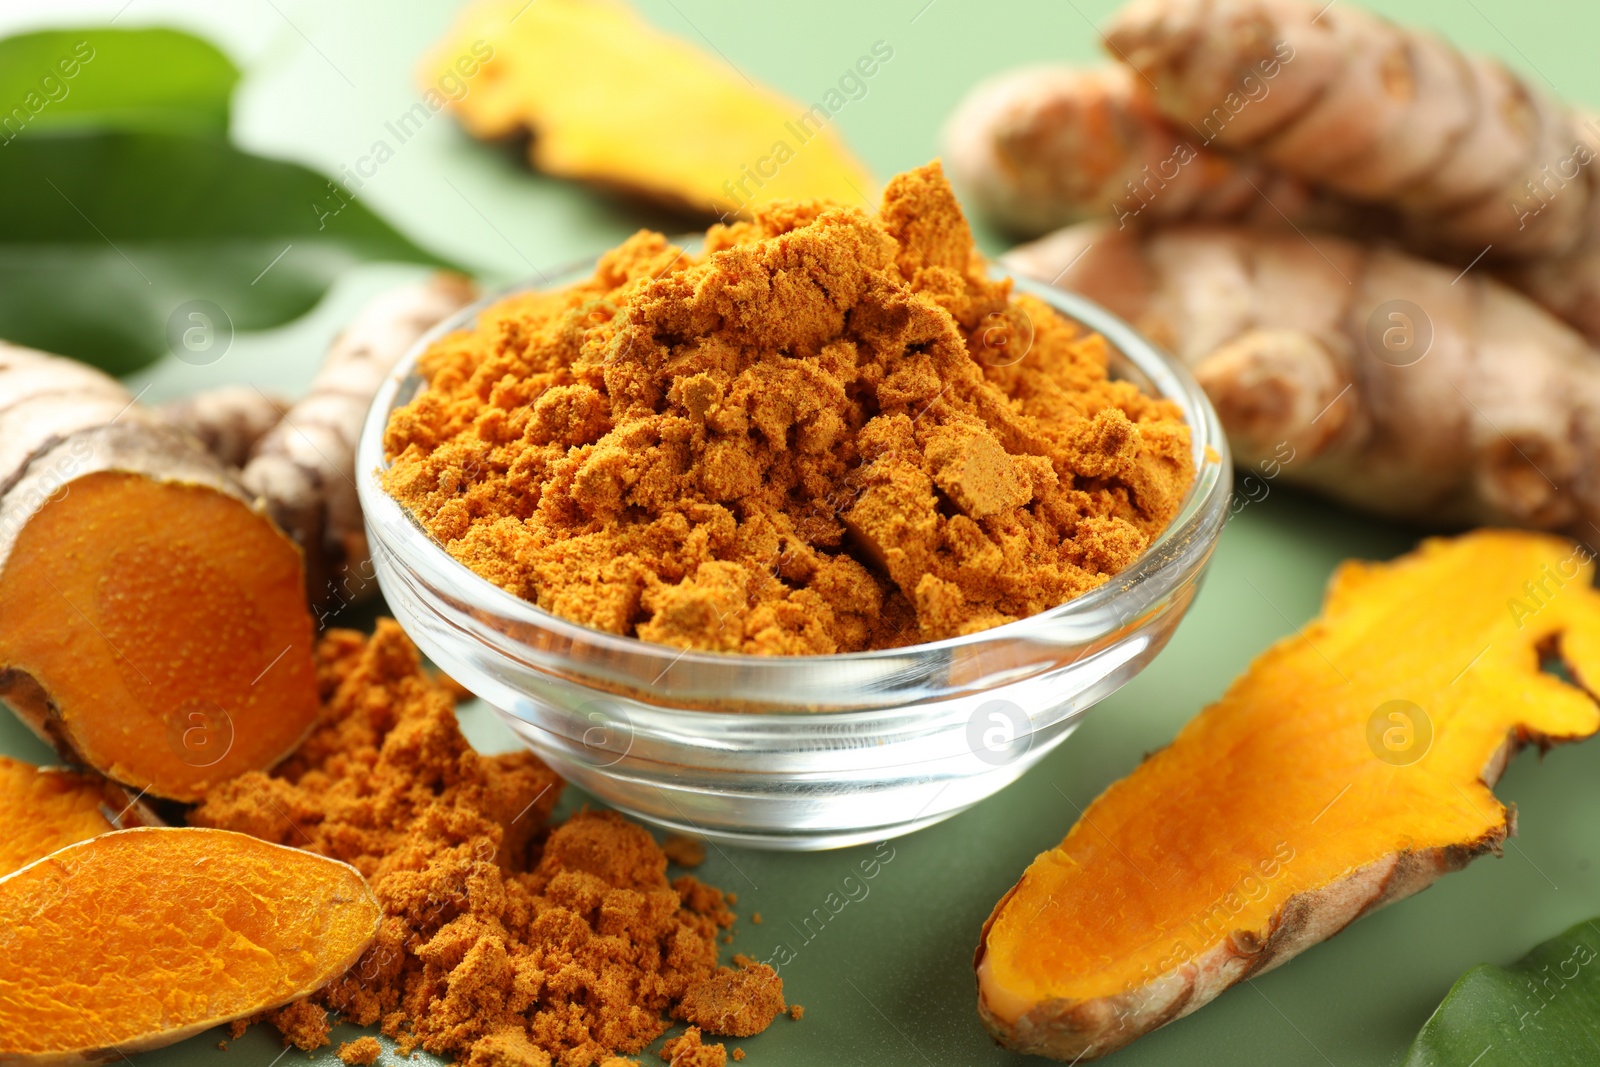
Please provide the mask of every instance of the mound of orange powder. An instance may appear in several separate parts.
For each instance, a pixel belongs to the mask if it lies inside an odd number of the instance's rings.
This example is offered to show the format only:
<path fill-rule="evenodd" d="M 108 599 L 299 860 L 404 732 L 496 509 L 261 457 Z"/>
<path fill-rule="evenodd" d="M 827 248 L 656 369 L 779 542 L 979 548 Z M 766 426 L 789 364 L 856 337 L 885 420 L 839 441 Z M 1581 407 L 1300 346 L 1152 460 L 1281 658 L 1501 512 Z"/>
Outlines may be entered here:
<path fill-rule="evenodd" d="M 474 328 L 439 340 L 418 364 L 428 385 L 388 423 L 386 487 L 458 560 L 507 590 L 579 623 L 674 646 L 760 654 L 820 654 L 890 647 L 970 633 L 1044 611 L 1097 586 L 1134 560 L 1175 515 L 1194 474 L 1188 430 L 1175 406 L 1108 377 L 1108 344 L 990 274 L 937 163 L 893 179 L 880 212 L 820 202 L 776 204 L 751 221 L 713 227 L 693 256 L 644 231 L 601 259 L 593 278 L 559 291 L 517 295 L 483 312 Z"/>
<path fill-rule="evenodd" d="M 717 935 L 735 920 L 722 893 L 688 875 L 668 882 L 666 857 L 647 830 L 611 812 L 582 812 L 551 830 L 546 822 L 563 783 L 530 752 L 480 756 L 462 736 L 449 691 L 423 669 L 417 651 L 395 622 L 384 619 L 371 639 L 351 631 L 330 631 L 318 649 L 323 718 L 297 752 L 272 773 L 250 772 L 216 788 L 190 816 L 191 823 L 245 832 L 349 862 L 367 877 L 385 913 L 376 942 L 347 974 L 316 995 L 270 1017 L 290 1041 L 309 1049 L 327 1043 L 329 1008 L 358 1025 L 379 1025 L 404 1054 L 415 1047 L 475 1067 L 588 1067 L 642 1049 L 666 1031 L 670 1014 L 712 1033 L 744 1036 L 761 1031 L 784 1009 L 781 978 L 764 964 L 719 967 Z"/>

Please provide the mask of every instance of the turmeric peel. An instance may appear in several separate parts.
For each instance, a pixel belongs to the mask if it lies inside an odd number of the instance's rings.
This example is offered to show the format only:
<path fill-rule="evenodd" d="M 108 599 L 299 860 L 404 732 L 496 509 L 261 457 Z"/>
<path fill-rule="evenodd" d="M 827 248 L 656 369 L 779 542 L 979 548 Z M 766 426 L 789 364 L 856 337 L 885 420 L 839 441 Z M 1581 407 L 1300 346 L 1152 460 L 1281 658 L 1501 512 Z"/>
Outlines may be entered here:
<path fill-rule="evenodd" d="M 767 655 L 848 652 L 954 637 L 1038 613 L 1095 587 L 1130 563 L 1172 519 L 1194 475 L 1188 432 L 1176 407 L 1109 376 L 1107 343 L 990 275 L 937 163 L 893 179 L 879 215 L 823 203 L 782 204 L 759 212 L 755 222 L 713 227 L 698 257 L 642 232 L 602 259 L 593 278 L 560 292 L 521 294 L 485 311 L 473 329 L 439 340 L 419 362 L 428 387 L 390 417 L 384 485 L 460 561 L 503 588 L 578 623 L 676 646 Z M 1019 351 L 1002 357 L 996 333 L 1010 337 Z"/>
<path fill-rule="evenodd" d="M 1355 4 L 1328 10 L 1317 0 L 1238 0 L 1228 5 L 1190 0 L 1135 0 L 1111 20 L 1105 38 L 1110 51 L 1158 89 L 1156 103 L 1178 132 L 1193 130 L 1209 144 L 1335 193 L 1385 209 L 1396 217 L 1369 235 L 1399 238 L 1418 253 L 1444 256 L 1462 269 L 1481 256 L 1503 279 L 1585 334 L 1592 343 L 1600 341 L 1600 191 L 1588 169 L 1600 147 L 1600 128 L 1589 113 L 1550 96 L 1541 84 L 1496 60 L 1462 51 L 1423 30 L 1395 24 Z"/>
<path fill-rule="evenodd" d="M 1592 590 L 1592 553 L 1554 537 L 1505 530 L 1426 542 L 1417 552 L 1389 564 L 1346 563 L 1334 576 L 1320 617 L 1265 653 L 1176 739 L 1095 800 L 1059 847 L 1039 856 L 986 922 L 976 957 L 980 1015 L 991 1033 L 1012 1049 L 1070 1060 L 1100 1056 L 1208 1002 L 1229 986 L 1277 965 L 1377 907 L 1417 891 L 1484 852 L 1497 852 L 1510 831 L 1508 813 L 1489 788 L 1512 753 L 1526 741 L 1547 745 L 1586 738 L 1600 728 L 1593 692 L 1600 677 L 1600 594 Z M 1540 657 L 1557 654 L 1583 690 L 1539 671 Z M 1547 591 L 1533 607 L 1525 583 Z"/>
<path fill-rule="evenodd" d="M 253 385 L 227 384 L 171 400 L 156 409 L 165 421 L 190 433 L 220 462 L 231 470 L 237 470 L 248 460 L 251 450 L 261 438 L 279 424 L 290 406 L 288 401 L 280 396 L 267 394 Z"/>
<path fill-rule="evenodd" d="M 188 828 L 144 828 L 113 832 L 73 844 L 0 880 L 0 912 L 8 916 L 0 960 L 0 1058 L 9 1063 L 76 1063 L 163 1047 L 210 1027 L 300 999 L 344 972 L 372 942 L 380 915 L 378 904 L 358 872 L 343 863 L 229 832 Z M 108 909 L 115 909 L 117 922 L 104 921 Z"/>

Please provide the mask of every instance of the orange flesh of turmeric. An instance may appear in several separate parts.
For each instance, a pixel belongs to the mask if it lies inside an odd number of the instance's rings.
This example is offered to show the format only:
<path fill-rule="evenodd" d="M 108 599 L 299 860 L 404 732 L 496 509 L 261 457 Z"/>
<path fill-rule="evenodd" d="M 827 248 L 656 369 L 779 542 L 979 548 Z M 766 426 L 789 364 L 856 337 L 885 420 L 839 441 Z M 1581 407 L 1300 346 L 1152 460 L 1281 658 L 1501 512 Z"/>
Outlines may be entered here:
<path fill-rule="evenodd" d="M 0 676 L 12 701 L 55 743 L 128 786 L 172 799 L 197 800 L 209 787 L 247 770 L 268 767 L 294 748 L 316 717 L 318 704 L 311 649 L 312 625 L 303 590 L 299 549 L 240 500 L 203 486 L 159 482 L 137 475 L 104 470 L 72 481 L 70 492 L 44 505 L 23 528 L 0 576 Z M 40 684 L 17 686 L 21 674 Z"/>
<path fill-rule="evenodd" d="M 0 825 L 6 829 L 0 836 L 0 878 L 63 847 L 114 829 L 102 807 L 109 802 L 107 782 L 94 776 L 55 769 L 46 769 L 0 756 Z"/>
<path fill-rule="evenodd" d="M 1346 563 L 1331 582 L 1322 616 L 1262 655 L 1222 698 L 1185 727 L 1174 741 L 1096 799 L 1059 847 L 1038 857 L 990 920 L 979 966 L 980 997 L 991 1014 L 1010 1025 L 1043 1001 L 1075 1003 L 1122 995 L 1180 967 L 1225 938 L 1266 940 L 1292 897 L 1317 890 L 1402 850 L 1496 850 L 1507 831 L 1507 813 L 1489 788 L 1508 740 L 1568 741 L 1590 736 L 1600 724 L 1593 698 L 1540 669 L 1541 652 L 1555 651 L 1588 691 L 1600 683 L 1600 605 L 1586 551 L 1554 537 L 1501 531 L 1435 542 L 1392 564 Z M 1396 699 L 1423 709 L 1396 720 L 1378 710 Z"/>
<path fill-rule="evenodd" d="M 346 970 L 375 937 L 381 909 L 359 873 L 337 861 L 223 830 L 146 827 L 113 833 L 68 847 L 0 881 L 0 912 L 8 917 L 0 953 L 0 1062 L 65 1060 L 114 1047 L 126 1053 L 159 1047 L 210 1026 L 269 1009 L 310 993 Z"/>
<path fill-rule="evenodd" d="M 725 216 L 778 200 L 815 198 L 867 204 L 877 191 L 871 174 L 848 150 L 828 116 L 846 103 L 835 90 L 832 104 L 810 107 L 750 82 L 722 57 L 650 27 L 621 0 L 479 0 L 464 9 L 455 26 L 424 61 L 421 72 L 427 92 L 458 85 L 448 105 L 472 135 L 493 140 L 531 131 L 530 162 L 543 172 L 638 193 L 679 208 Z M 881 40 L 874 48 L 877 60 L 887 62 L 894 50 Z"/>

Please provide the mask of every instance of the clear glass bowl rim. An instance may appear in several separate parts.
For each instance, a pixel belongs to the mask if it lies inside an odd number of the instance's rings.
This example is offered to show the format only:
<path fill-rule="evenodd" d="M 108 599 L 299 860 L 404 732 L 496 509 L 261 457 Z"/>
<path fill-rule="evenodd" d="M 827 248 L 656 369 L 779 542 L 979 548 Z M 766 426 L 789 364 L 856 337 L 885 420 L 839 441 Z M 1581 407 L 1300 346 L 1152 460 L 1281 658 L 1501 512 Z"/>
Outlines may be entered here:
<path fill-rule="evenodd" d="M 1215 410 L 1187 368 L 1102 306 L 1081 296 L 1021 277 L 1013 277 L 1015 291 L 1030 294 L 1102 337 L 1166 398 L 1180 405 L 1190 429 L 1196 476 L 1174 519 L 1132 564 L 1097 588 L 1046 611 L 987 630 L 931 642 L 858 652 L 800 656 L 768 656 L 680 649 L 592 628 L 555 615 L 493 584 L 450 555 L 380 484 L 380 475 L 389 465 L 383 449 L 384 432 L 401 388 L 413 377 L 416 360 L 440 337 L 470 327 L 483 310 L 518 292 L 555 289 L 590 276 L 599 260 L 594 258 L 498 288 L 458 311 L 421 336 L 385 378 L 368 411 L 357 443 L 356 470 L 358 495 L 374 552 L 381 550 L 371 528 L 385 528 L 397 543 L 385 546 L 431 587 L 460 590 L 478 610 L 514 624 L 530 626 L 600 650 L 659 662 L 662 667 L 699 664 L 724 669 L 731 663 L 759 664 L 762 671 L 782 675 L 785 663 L 811 672 L 830 663 L 857 663 L 940 653 L 1026 638 L 1031 631 L 1078 618 L 1110 617 L 1114 600 L 1133 587 L 1145 587 L 1153 600 L 1185 580 L 1192 567 L 1183 565 L 1188 553 L 1175 550 L 1197 538 L 1213 541 L 1223 525 L 1231 486 L 1231 463 L 1226 438 Z M 672 243 L 684 246 L 696 238 L 678 238 Z"/>

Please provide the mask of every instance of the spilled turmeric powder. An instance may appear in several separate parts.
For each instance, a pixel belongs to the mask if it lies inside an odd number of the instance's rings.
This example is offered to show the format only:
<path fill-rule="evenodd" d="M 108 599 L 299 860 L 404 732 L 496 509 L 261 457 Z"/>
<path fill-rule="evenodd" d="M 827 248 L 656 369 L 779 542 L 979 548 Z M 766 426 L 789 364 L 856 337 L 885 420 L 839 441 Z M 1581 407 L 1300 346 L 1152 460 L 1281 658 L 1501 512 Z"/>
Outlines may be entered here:
<path fill-rule="evenodd" d="M 1177 408 L 1108 375 L 1108 343 L 990 275 L 938 164 L 892 180 L 879 213 L 825 202 L 780 203 L 758 211 L 755 221 L 713 226 L 696 255 L 643 231 L 600 259 L 594 277 L 559 291 L 518 294 L 484 311 L 473 328 L 439 339 L 418 363 L 427 387 L 389 419 L 385 486 L 460 562 L 502 587 L 576 623 L 680 647 L 761 654 L 822 654 L 891 647 L 970 633 L 1038 613 L 1088 591 L 1131 563 L 1174 517 L 1194 476 L 1188 431 Z"/>
<path fill-rule="evenodd" d="M 399 625 L 385 619 L 370 639 L 350 631 L 328 631 L 317 652 L 323 708 L 318 726 L 292 757 L 272 773 L 251 772 L 214 789 L 190 818 L 195 824 L 233 829 L 344 860 L 366 875 L 384 912 L 377 939 L 356 965 L 307 1003 L 268 1019 L 302 1048 L 327 1042 L 326 1008 L 361 1026 L 380 1026 L 403 1057 L 416 1048 L 475 1067 L 579 1067 L 643 1049 L 668 1029 L 668 1015 L 693 1014 L 746 1031 L 782 992 L 781 979 L 718 969 L 717 933 L 734 923 L 724 893 L 687 876 L 668 883 L 666 856 L 646 830 L 611 812 L 582 812 L 552 830 L 546 823 L 563 783 L 530 752 L 484 757 L 473 750 L 458 728 L 450 692 L 427 672 Z M 762 1000 L 751 1008 L 723 1005 L 721 996 L 749 981 L 759 984 Z"/>

